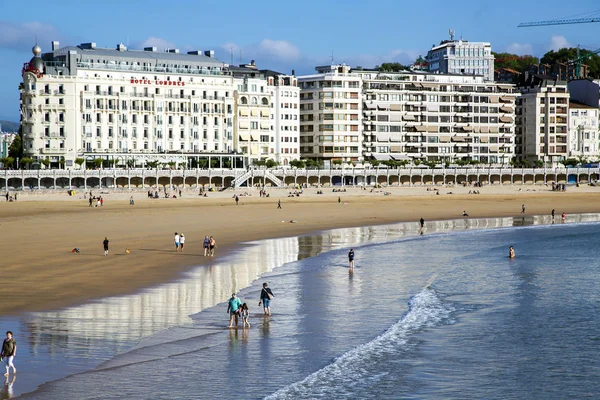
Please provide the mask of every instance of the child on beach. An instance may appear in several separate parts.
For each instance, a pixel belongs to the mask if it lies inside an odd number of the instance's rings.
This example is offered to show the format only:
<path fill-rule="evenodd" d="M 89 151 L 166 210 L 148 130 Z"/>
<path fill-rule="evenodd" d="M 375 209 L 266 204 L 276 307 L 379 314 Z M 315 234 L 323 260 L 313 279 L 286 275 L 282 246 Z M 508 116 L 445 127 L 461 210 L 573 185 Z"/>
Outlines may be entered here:
<path fill-rule="evenodd" d="M 183 252 L 184 249 L 185 237 L 183 233 L 182 234 L 181 232 L 179 241 L 180 245 L 179 248 L 180 252 Z"/>
<path fill-rule="evenodd" d="M 208 256 L 208 255 L 210 240 L 208 236 L 205 236 L 203 245 L 204 249 L 204 255 L 205 257 Z"/>
<path fill-rule="evenodd" d="M 246 325 L 249 329 L 251 326 L 249 322 L 249 311 L 248 307 L 246 303 L 243 303 L 241 310 L 241 314 L 243 322 L 243 327 L 246 327 Z"/>

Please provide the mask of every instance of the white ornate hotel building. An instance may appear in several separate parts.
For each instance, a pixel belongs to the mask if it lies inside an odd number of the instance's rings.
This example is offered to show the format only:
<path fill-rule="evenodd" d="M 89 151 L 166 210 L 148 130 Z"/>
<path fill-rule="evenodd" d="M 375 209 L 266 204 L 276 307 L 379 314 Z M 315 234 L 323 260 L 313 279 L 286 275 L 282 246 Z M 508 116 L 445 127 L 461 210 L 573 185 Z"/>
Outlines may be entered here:
<path fill-rule="evenodd" d="M 99 48 L 93 43 L 62 47 L 52 41 L 52 51 L 44 54 L 38 45 L 33 48 L 34 57 L 22 69 L 23 82 L 20 88 L 24 153 L 39 161 L 46 158 L 54 166 L 72 167 L 78 157 L 88 161 L 99 158 L 113 165 L 144 165 L 149 161 L 183 164 L 188 167 L 203 166 L 242 167 L 254 160 L 270 158 L 284 165 L 299 157 L 298 134 L 299 130 L 298 111 L 299 90 L 294 76 L 259 70 L 252 63 L 250 68 L 235 68 L 215 59 L 212 51 L 192 51 L 182 54 L 175 48 L 160 53 L 155 47 L 129 51 L 122 43 L 114 49 Z"/>

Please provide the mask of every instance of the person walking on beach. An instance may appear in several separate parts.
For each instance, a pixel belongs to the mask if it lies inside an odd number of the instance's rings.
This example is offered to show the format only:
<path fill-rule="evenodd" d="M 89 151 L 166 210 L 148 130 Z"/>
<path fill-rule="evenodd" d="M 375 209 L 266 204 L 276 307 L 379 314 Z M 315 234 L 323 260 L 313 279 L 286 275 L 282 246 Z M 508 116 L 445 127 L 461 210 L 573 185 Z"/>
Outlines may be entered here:
<path fill-rule="evenodd" d="M 261 291 L 260 296 L 259 307 L 262 304 L 265 316 L 266 315 L 271 315 L 270 302 L 273 298 L 274 296 L 271 290 L 268 286 L 268 282 L 265 282 Z"/>
<path fill-rule="evenodd" d="M 341 204 L 341 198 L 342 197 L 338 196 L 338 204 Z"/>
<path fill-rule="evenodd" d="M 6 200 L 8 203 L 9 199 L 9 193 L 7 190 L 5 197 L 6 197 Z"/>
<path fill-rule="evenodd" d="M 13 370 L 13 374 L 16 374 L 16 369 L 13 363 L 14 357 L 16 356 L 17 346 L 16 340 L 13 337 L 13 333 L 10 331 L 6 331 L 6 339 L 4 339 L 0 355 L 5 362 L 6 373 L 3 375 L 8 378 L 10 369 L 11 367 Z"/>
<path fill-rule="evenodd" d="M 93 200 L 90 194 L 89 201 L 89 207 L 92 207 Z"/>
<path fill-rule="evenodd" d="M 205 236 L 203 244 L 204 250 L 204 254 L 205 258 L 207 255 L 208 257 L 209 251 L 210 240 L 208 236 Z"/>
<path fill-rule="evenodd" d="M 526 205 L 522 204 L 522 212 L 520 212 L 524 214 L 525 212 L 525 206 Z"/>
<path fill-rule="evenodd" d="M 184 249 L 185 237 L 183 233 L 181 233 L 180 236 L 180 252 L 183 252 Z"/>
<path fill-rule="evenodd" d="M 130 205 L 134 205 L 134 199 L 132 195 L 130 198 L 130 202 L 129 203 Z"/>
<path fill-rule="evenodd" d="M 462 214 L 463 218 L 464 217 L 468 216 L 468 213 L 467 215 L 466 210 L 464 210 Z"/>
<path fill-rule="evenodd" d="M 236 194 L 235 198 L 235 202 L 237 206 L 239 202 L 239 198 Z"/>
<path fill-rule="evenodd" d="M 246 303 L 243 303 L 241 307 L 241 313 L 243 324 L 243 328 L 247 328 L 246 327 L 250 328 L 251 326 L 249 322 L 249 311 L 248 307 Z"/>
<path fill-rule="evenodd" d="M 424 225 L 425 221 L 421 216 L 420 221 L 420 227 L 423 228 L 424 228 Z"/>
<path fill-rule="evenodd" d="M 553 221 L 555 217 L 555 209 L 552 209 L 551 214 Z"/>
<path fill-rule="evenodd" d="M 282 209 L 281 204 L 281 200 L 278 200 L 278 204 L 277 209 Z"/>
<path fill-rule="evenodd" d="M 214 255 L 215 248 L 216 246 L 216 242 L 213 236 L 210 236 L 209 241 L 209 248 L 210 256 L 213 257 Z"/>
<path fill-rule="evenodd" d="M 109 251 L 109 241 L 106 236 L 103 242 L 104 254 L 104 256 L 107 256 Z"/>
<path fill-rule="evenodd" d="M 233 328 L 233 323 L 235 319 L 235 326 L 239 325 L 238 324 L 238 319 L 240 312 L 240 308 L 242 304 L 239 298 L 237 298 L 234 292 L 228 302 L 227 312 L 229 315 L 229 328 Z"/>
<path fill-rule="evenodd" d="M 179 250 L 180 242 L 180 235 L 176 232 L 175 231 L 174 238 L 174 245 L 175 243 L 176 252 L 180 251 Z"/>
<path fill-rule="evenodd" d="M 348 252 L 349 266 L 349 272 L 352 273 L 354 268 L 354 260 L 355 254 L 353 249 L 350 249 L 349 254 Z"/>

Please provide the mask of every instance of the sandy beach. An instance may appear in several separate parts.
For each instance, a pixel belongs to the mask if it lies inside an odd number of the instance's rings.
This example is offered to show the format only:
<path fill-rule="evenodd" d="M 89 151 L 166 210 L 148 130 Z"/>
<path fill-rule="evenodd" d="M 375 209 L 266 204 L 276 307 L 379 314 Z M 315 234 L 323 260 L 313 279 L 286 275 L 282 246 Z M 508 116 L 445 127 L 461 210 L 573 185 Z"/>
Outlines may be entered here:
<path fill-rule="evenodd" d="M 270 198 L 260 198 L 256 190 L 248 190 L 249 196 L 241 196 L 237 207 L 232 197 L 234 193 L 243 194 L 245 190 L 210 193 L 208 198 L 200 197 L 193 191 L 185 192 L 180 199 L 147 199 L 145 192 L 134 193 L 135 205 L 129 206 L 129 193 L 104 193 L 104 207 L 89 207 L 81 192 L 72 197 L 63 192 L 50 194 L 20 193 L 18 202 L 0 202 L 1 267 L 4 284 L 0 296 L 0 314 L 17 315 L 25 312 L 57 309 L 108 296 L 131 293 L 143 288 L 174 279 L 181 273 L 194 266 L 210 263 L 215 259 L 203 257 L 202 241 L 205 235 L 213 235 L 217 240 L 216 260 L 239 242 L 298 235 L 333 228 L 374 225 L 417 220 L 422 217 L 427 221 L 460 218 L 464 209 L 472 217 L 501 217 L 521 215 L 521 205 L 526 204 L 525 215 L 549 214 L 555 208 L 558 219 L 561 213 L 600 213 L 600 205 L 597 201 L 600 188 L 587 186 L 569 188 L 566 193 L 553 192 L 547 186 L 498 186 L 478 188 L 481 194 L 468 194 L 470 187 L 439 188 L 440 195 L 423 187 L 409 188 L 388 188 L 372 192 L 354 188 L 337 194 L 330 189 L 322 189 L 324 194 L 316 194 L 317 189 L 308 189 L 299 197 L 288 197 L 289 190 L 270 190 Z M 176 232 L 185 232 L 186 246 L 184 253 L 175 253 L 172 235 Z M 110 240 L 110 255 L 103 257 L 102 242 L 105 236 Z M 81 250 L 79 254 L 70 253 L 75 246 Z M 277 200 L 282 202 L 282 210 L 277 209 Z"/>

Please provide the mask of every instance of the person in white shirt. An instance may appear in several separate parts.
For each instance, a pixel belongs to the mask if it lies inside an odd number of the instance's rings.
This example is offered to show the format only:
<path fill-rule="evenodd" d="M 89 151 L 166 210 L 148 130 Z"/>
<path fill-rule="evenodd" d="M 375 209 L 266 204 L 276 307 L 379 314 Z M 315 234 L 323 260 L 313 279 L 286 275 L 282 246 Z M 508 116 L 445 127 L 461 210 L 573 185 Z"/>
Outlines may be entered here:
<path fill-rule="evenodd" d="M 181 233 L 180 236 L 179 241 L 180 245 L 179 248 L 182 253 L 184 249 L 185 238 L 183 233 Z"/>
<path fill-rule="evenodd" d="M 178 252 L 180 247 L 180 235 L 176 232 L 175 231 L 174 241 L 176 249 L 176 252 Z"/>

